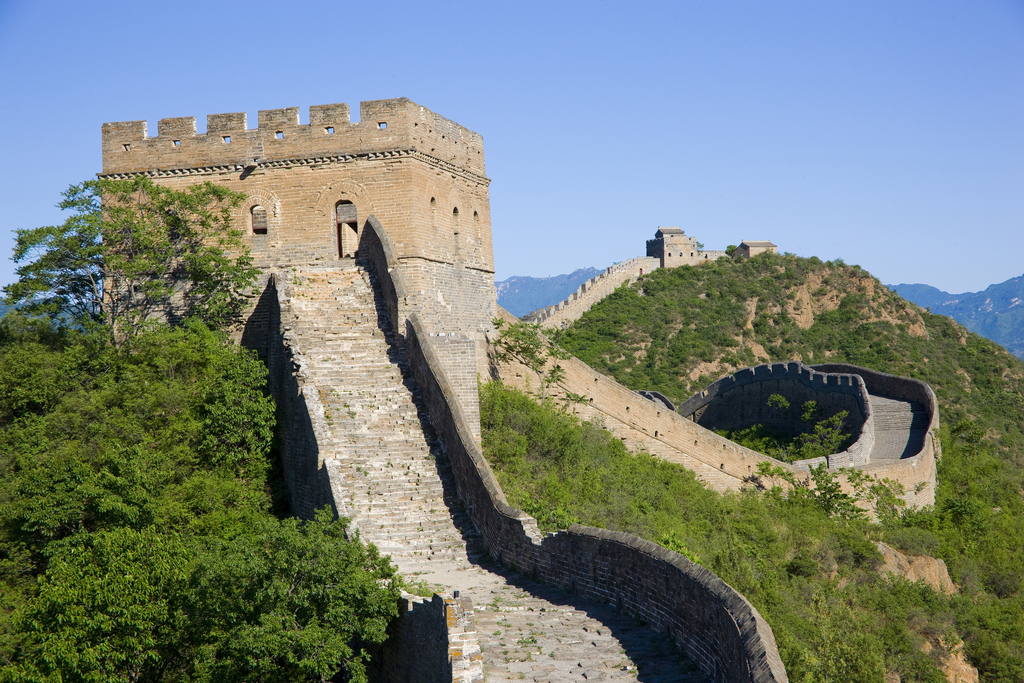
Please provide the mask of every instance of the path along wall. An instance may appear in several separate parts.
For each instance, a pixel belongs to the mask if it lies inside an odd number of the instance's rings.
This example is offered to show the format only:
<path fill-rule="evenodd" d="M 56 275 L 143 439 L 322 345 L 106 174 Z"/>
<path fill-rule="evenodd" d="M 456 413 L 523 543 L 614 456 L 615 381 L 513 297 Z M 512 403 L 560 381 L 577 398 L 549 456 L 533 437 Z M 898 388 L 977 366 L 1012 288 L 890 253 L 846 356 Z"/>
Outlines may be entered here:
<path fill-rule="evenodd" d="M 840 454 L 793 463 L 801 467 L 826 462 L 830 468 L 860 466 L 868 463 L 875 442 L 873 418 L 868 390 L 863 379 L 856 374 L 818 371 L 799 362 L 763 364 L 742 369 L 715 382 L 677 407 L 679 414 L 710 430 L 727 429 L 741 429 L 757 424 L 765 425 L 792 436 L 805 432 L 808 424 L 801 419 L 802 405 L 808 401 L 816 401 L 820 415 L 831 415 L 844 410 L 849 413 L 844 425 L 858 438 Z M 782 395 L 790 404 L 788 409 L 768 406 L 772 395 Z"/>
<path fill-rule="evenodd" d="M 718 577 L 680 555 L 632 535 L 579 526 L 542 538 L 534 518 L 510 506 L 483 456 L 475 431 L 459 397 L 460 388 L 449 379 L 447 364 L 443 357 L 452 338 L 430 333 L 415 311 L 404 319 L 406 355 L 432 423 L 450 459 L 459 494 L 491 554 L 500 561 L 576 593 L 611 603 L 644 619 L 656 629 L 667 631 L 695 662 L 718 681 L 788 681 L 770 627 L 752 605 Z M 378 236 L 361 244 L 361 253 L 375 268 L 382 292 L 395 293 L 396 301 L 387 303 L 388 310 L 402 311 L 399 299 L 403 277 L 400 267 L 388 258 L 386 233 L 375 220 L 367 225 Z"/>
<path fill-rule="evenodd" d="M 565 327 L 580 317 L 594 305 L 625 283 L 634 281 L 644 272 L 648 273 L 660 267 L 660 259 L 649 257 L 641 257 L 622 262 L 608 268 L 602 273 L 584 283 L 564 301 L 529 313 L 525 318 L 530 322 L 538 322 L 550 327 Z"/>
<path fill-rule="evenodd" d="M 737 489 L 752 481 L 760 461 L 791 469 L 797 475 L 806 476 L 810 463 L 790 465 L 743 447 L 635 393 L 575 358 L 559 362 L 565 371 L 565 378 L 549 391 L 561 397 L 568 392 L 584 396 L 585 402 L 572 408 L 584 419 L 596 420 L 623 441 L 630 450 L 646 452 L 690 469 L 713 490 L 723 492 Z M 897 461 L 871 462 L 858 468 L 876 477 L 892 479 L 902 484 L 906 491 L 904 498 L 909 505 L 921 506 L 934 504 L 936 447 L 930 431 L 918 456 Z M 536 375 L 524 366 L 513 363 L 498 366 L 497 375 L 507 384 L 536 392 Z M 499 307 L 499 315 L 508 322 L 517 322 L 516 317 Z M 848 492 L 852 490 L 846 483 L 845 475 L 839 471 L 838 478 Z M 842 459 L 836 459 L 834 467 L 846 467 Z M 815 366 L 816 370 L 825 371 L 834 366 Z"/>
<path fill-rule="evenodd" d="M 890 461 L 873 461 L 859 469 L 878 478 L 888 478 L 903 485 L 906 491 L 904 498 L 909 505 L 921 507 L 935 504 L 935 497 L 937 461 L 941 458 L 941 444 L 936 436 L 940 423 L 937 399 L 931 387 L 921 380 L 891 375 L 855 365 L 841 364 L 819 364 L 811 366 L 816 371 L 832 373 L 853 373 L 863 378 L 869 392 L 875 395 L 920 403 L 924 405 L 929 417 L 929 423 L 920 452 L 911 457 Z"/>

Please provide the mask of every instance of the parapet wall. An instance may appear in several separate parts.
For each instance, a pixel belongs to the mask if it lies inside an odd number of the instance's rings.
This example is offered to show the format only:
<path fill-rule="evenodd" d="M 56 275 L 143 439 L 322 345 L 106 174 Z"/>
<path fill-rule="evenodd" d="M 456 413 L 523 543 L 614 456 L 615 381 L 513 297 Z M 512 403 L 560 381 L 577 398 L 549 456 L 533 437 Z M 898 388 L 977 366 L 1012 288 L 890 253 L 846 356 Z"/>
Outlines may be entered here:
<path fill-rule="evenodd" d="M 862 378 L 868 391 L 873 394 L 896 399 L 916 402 L 924 405 L 929 417 L 929 431 L 937 430 L 939 426 L 939 412 L 937 400 L 933 390 L 926 382 L 911 378 L 897 376 L 854 365 L 832 363 L 834 364 L 816 364 L 808 367 L 819 373 L 838 373 L 853 374 Z"/>
<path fill-rule="evenodd" d="M 389 625 L 387 641 L 383 644 L 378 673 L 372 678 L 383 683 L 476 683 L 484 679 L 481 649 L 477 637 L 472 603 L 469 598 L 458 598 L 445 594 L 435 594 L 429 599 L 403 593 L 399 606 L 399 616 Z"/>
<path fill-rule="evenodd" d="M 386 155 L 390 151 L 414 149 L 457 167 L 485 175 L 483 141 L 480 135 L 405 98 L 362 102 L 360 106 L 361 122 L 352 123 L 347 103 L 309 106 L 309 124 L 299 124 L 299 107 L 258 111 L 258 128 L 248 129 L 246 113 L 210 114 L 207 118 L 207 133 L 198 133 L 195 116 L 160 119 L 156 137 L 149 137 L 146 121 L 112 122 L 103 125 L 103 174 L 135 173 L 155 170 L 226 166 L 243 168 L 251 165 L 297 158 L 376 154 Z"/>
<path fill-rule="evenodd" d="M 656 258 L 645 257 L 631 259 L 608 268 L 602 273 L 584 283 L 564 301 L 527 314 L 524 319 L 530 322 L 537 322 L 549 327 L 565 327 L 581 317 L 588 310 L 623 284 L 634 281 L 644 272 L 650 272 L 659 267 L 661 262 Z"/>
<path fill-rule="evenodd" d="M 868 390 L 863 380 L 856 374 L 818 371 L 797 362 L 764 364 L 742 369 L 715 382 L 677 407 L 679 414 L 710 430 L 725 429 L 733 430 L 763 424 L 793 436 L 806 431 L 807 424 L 799 418 L 803 402 L 816 401 L 822 414 L 829 415 L 845 410 L 849 413 L 845 427 L 858 437 L 844 452 L 831 455 L 827 460 L 829 468 L 858 466 L 868 464 L 875 440 L 873 418 Z M 775 393 L 783 396 L 791 403 L 788 410 L 770 407 L 767 400 Z M 797 461 L 797 466 L 815 464 L 810 461 Z"/>
<path fill-rule="evenodd" d="M 710 572 L 678 554 L 629 534 L 577 526 L 542 539 L 535 520 L 525 513 L 510 506 L 474 438 L 434 348 L 434 339 L 425 334 L 415 313 L 407 321 L 406 344 L 408 358 L 434 426 L 449 456 L 459 493 L 491 553 L 498 560 L 572 592 L 610 603 L 643 619 L 656 629 L 668 632 L 696 663 L 718 681 L 787 681 L 769 624 L 742 596 Z"/>

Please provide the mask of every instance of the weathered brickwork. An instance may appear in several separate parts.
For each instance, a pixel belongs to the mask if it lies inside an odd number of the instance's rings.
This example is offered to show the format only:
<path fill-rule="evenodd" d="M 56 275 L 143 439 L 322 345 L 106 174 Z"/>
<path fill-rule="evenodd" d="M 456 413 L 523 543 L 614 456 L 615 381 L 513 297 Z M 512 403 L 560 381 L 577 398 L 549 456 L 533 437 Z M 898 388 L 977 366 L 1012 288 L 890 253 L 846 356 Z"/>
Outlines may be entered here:
<path fill-rule="evenodd" d="M 246 194 L 247 200 L 235 211 L 234 226 L 240 229 L 257 265 L 267 271 L 311 263 L 335 261 L 356 254 L 366 218 L 372 215 L 388 227 L 396 261 L 405 266 L 407 297 L 432 331 L 457 332 L 480 338 L 490 327 L 494 312 L 493 261 L 488 190 L 481 136 L 404 98 L 361 103 L 361 122 L 351 124 L 347 104 L 310 106 L 308 124 L 299 124 L 299 108 L 260 111 L 257 129 L 247 129 L 245 113 L 209 115 L 206 133 L 197 134 L 195 117 L 161 119 L 156 137 L 149 137 L 144 120 L 103 125 L 103 176 L 115 178 L 144 174 L 165 185 L 180 188 L 206 180 Z M 253 234 L 253 207 L 266 217 L 266 234 Z"/>
<path fill-rule="evenodd" d="M 719 491 L 738 490 L 756 474 L 758 463 L 765 462 L 790 469 L 802 479 L 817 461 L 807 461 L 790 465 L 743 447 L 626 388 L 575 358 L 559 362 L 565 371 L 565 378 L 548 391 L 559 397 L 568 392 L 586 397 L 585 404 L 572 407 L 582 418 L 598 420 L 632 450 L 642 450 L 690 469 L 711 488 Z M 909 505 L 921 506 L 934 504 L 937 440 L 933 432 L 938 426 L 938 407 L 931 389 L 924 382 L 885 375 L 853 366 L 813 366 L 804 372 L 852 374 L 860 376 L 871 395 L 873 385 L 879 396 L 892 396 L 925 405 L 929 421 L 921 436 L 919 449 L 896 459 L 864 459 L 865 449 L 877 454 L 871 405 L 859 440 L 844 453 L 835 454 L 824 461 L 837 472 L 840 483 L 850 491 L 841 468 L 856 466 L 877 478 L 888 478 L 905 486 L 904 498 Z M 498 365 L 492 362 L 502 380 L 510 385 L 536 391 L 536 375 L 524 366 L 514 363 Z M 511 323 L 517 319 L 499 306 L 499 315 Z M 760 376 L 770 378 L 769 366 L 758 366 L 764 369 Z M 789 372 L 787 364 L 779 364 L 781 373 Z M 839 389 L 840 378 L 831 379 Z M 756 378 L 759 374 L 750 368 L 750 375 Z M 740 372 L 742 382 L 749 374 Z"/>
<path fill-rule="evenodd" d="M 814 400 L 821 415 L 830 415 L 844 410 L 849 413 L 844 426 L 857 438 L 845 451 L 823 458 L 796 462 L 798 466 L 816 465 L 820 461 L 825 462 L 833 469 L 867 464 L 875 444 L 874 424 L 870 396 L 863 379 L 855 374 L 817 372 L 813 369 L 796 362 L 756 366 L 740 370 L 719 380 L 681 404 L 677 409 L 679 414 L 710 430 L 746 428 L 756 424 L 763 424 L 792 436 L 802 433 L 808 425 L 801 418 L 803 403 Z M 780 394 L 790 402 L 790 409 L 783 409 L 769 406 L 769 397 Z"/>
<path fill-rule="evenodd" d="M 374 678 L 382 683 L 474 683 L 484 680 L 481 650 L 477 636 L 472 603 L 466 598 L 455 598 L 450 595 L 435 593 L 430 600 L 404 593 L 401 600 L 399 617 L 389 627 L 389 637 L 382 654 L 380 670 Z"/>

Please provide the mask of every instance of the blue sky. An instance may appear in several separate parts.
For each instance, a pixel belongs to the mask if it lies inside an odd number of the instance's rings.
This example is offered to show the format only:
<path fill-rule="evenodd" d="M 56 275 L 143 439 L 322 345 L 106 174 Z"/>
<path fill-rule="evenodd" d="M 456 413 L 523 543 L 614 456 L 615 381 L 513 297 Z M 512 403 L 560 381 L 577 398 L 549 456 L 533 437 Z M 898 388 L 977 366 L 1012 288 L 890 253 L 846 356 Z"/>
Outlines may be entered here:
<path fill-rule="evenodd" d="M 196 115 L 202 132 L 206 114 L 267 109 L 299 105 L 307 122 L 309 105 L 406 96 L 482 134 L 485 140 L 497 277 L 556 274 L 639 256 L 658 226 L 680 226 L 713 249 L 748 239 L 770 239 L 785 251 L 860 264 L 887 283 L 924 282 L 952 292 L 973 291 L 1024 273 L 1024 0 L 665 2 L 298 2 L 61 2 L 0 0 L 0 255 L 0 285 L 15 278 L 10 253 L 14 230 L 63 220 L 54 206 L 63 189 L 100 171 L 100 127 L 105 121 L 148 119 L 151 132 L 161 117 Z"/>

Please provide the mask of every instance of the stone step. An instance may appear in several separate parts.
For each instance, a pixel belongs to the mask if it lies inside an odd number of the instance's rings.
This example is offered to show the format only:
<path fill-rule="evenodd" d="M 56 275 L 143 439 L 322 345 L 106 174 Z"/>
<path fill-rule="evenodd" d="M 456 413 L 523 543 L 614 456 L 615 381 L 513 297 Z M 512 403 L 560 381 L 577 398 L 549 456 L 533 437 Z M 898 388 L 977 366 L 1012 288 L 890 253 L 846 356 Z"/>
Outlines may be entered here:
<path fill-rule="evenodd" d="M 338 508 L 350 510 L 361 537 L 390 557 L 410 583 L 425 580 L 430 590 L 459 591 L 473 598 L 487 681 L 523 679 L 537 681 L 649 681 L 680 683 L 703 683 L 711 679 L 689 670 L 668 639 L 605 606 L 579 601 L 551 587 L 532 585 L 525 591 L 523 579 L 489 563 L 478 533 L 457 498 L 449 464 L 427 419 L 418 392 L 410 379 L 404 351 L 395 347 L 395 336 L 376 326 L 387 314 L 376 304 L 370 274 L 354 266 L 295 272 L 291 278 L 292 310 L 297 316 L 290 331 L 308 359 L 307 390 L 318 389 L 328 422 L 330 444 L 320 444 Z"/>

